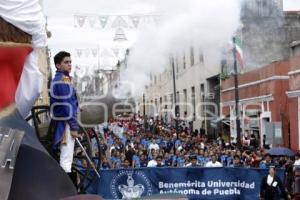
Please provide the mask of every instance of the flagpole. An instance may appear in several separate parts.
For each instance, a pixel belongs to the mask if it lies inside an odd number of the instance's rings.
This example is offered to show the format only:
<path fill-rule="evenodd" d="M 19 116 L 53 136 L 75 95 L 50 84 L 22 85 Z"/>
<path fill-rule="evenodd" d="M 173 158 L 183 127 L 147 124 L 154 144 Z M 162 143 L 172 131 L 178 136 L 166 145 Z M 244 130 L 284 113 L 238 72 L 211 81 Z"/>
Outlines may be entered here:
<path fill-rule="evenodd" d="M 240 150 L 241 144 L 241 139 L 240 122 L 239 103 L 239 98 L 238 81 L 238 76 L 237 63 L 236 52 L 237 54 L 236 45 L 236 39 L 237 38 L 233 37 L 233 49 L 234 67 L 234 78 L 235 96 L 235 112 L 236 122 L 237 140 L 237 146 Z"/>

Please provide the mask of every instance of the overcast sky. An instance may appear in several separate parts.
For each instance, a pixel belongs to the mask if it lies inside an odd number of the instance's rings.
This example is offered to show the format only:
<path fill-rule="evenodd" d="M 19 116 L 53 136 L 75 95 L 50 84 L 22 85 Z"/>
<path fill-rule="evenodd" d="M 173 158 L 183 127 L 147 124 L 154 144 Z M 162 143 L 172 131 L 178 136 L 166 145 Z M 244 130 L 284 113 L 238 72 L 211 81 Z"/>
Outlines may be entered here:
<path fill-rule="evenodd" d="M 136 40 L 136 31 L 131 31 L 128 36 L 129 42 L 125 44 L 123 43 L 119 44 L 111 43 L 111 38 L 114 37 L 115 30 L 102 30 L 80 29 L 74 27 L 74 19 L 73 17 L 75 13 L 94 15 L 111 15 L 115 14 L 119 15 L 144 14 L 160 12 L 159 8 L 165 8 L 162 4 L 167 4 L 171 0 L 87 0 L 83 1 L 65 0 L 44 0 L 43 3 L 44 12 L 48 17 L 49 30 L 53 33 L 53 37 L 49 41 L 49 46 L 54 52 L 62 48 L 66 48 L 71 50 L 75 46 L 81 45 L 82 48 L 93 44 L 96 45 L 118 47 L 126 47 Z M 300 0 L 284 0 L 284 10 L 300 10 Z M 176 9 L 175 5 L 172 9 Z M 162 13 L 165 10 L 161 10 Z"/>
<path fill-rule="evenodd" d="M 116 65 L 118 60 L 121 60 L 126 48 L 132 47 L 136 42 L 136 58 L 146 60 L 131 60 L 136 66 L 130 74 L 130 76 L 137 71 L 142 71 L 141 67 L 146 66 L 142 61 L 147 63 L 149 68 L 153 70 L 153 60 L 158 63 L 157 54 L 165 53 L 173 47 L 166 44 L 168 43 L 179 46 L 188 41 L 198 44 L 208 42 L 203 48 L 210 47 L 215 47 L 220 43 L 230 40 L 231 36 L 238 26 L 237 16 L 239 13 L 233 2 L 238 0 L 213 0 L 209 1 L 199 0 L 83 0 L 78 1 L 70 0 L 43 0 L 43 6 L 44 12 L 48 19 L 48 29 L 52 32 L 52 36 L 48 41 L 49 47 L 53 55 L 62 49 L 72 53 L 73 62 L 73 66 L 79 65 L 79 74 L 82 75 L 87 71 L 92 72 L 96 65 L 109 69 Z M 122 15 L 128 27 L 123 29 L 127 40 L 122 42 L 114 41 L 117 29 L 112 27 L 118 15 Z M 89 17 L 96 17 L 96 22 L 93 28 L 86 18 L 84 25 L 80 28 L 78 22 L 74 19 L 74 15 L 83 15 Z M 164 15 L 173 15 L 177 17 L 168 18 L 167 25 L 159 27 L 153 17 L 147 17 L 147 15 Z M 284 0 L 284 10 L 300 10 L 300 0 Z M 99 52 L 98 56 L 94 57 L 83 52 L 81 56 L 78 55 L 78 49 L 97 49 Z M 135 28 L 131 18 L 129 17 L 135 15 L 139 16 L 146 15 L 146 16 L 140 19 L 138 28 Z M 110 16 L 104 29 L 100 26 L 99 16 Z M 216 26 L 220 27 L 225 36 L 215 33 Z M 207 27 L 207 31 L 198 27 Z M 201 34 L 202 40 L 194 41 L 199 38 Z M 155 51 L 151 51 L 151 47 L 155 47 Z M 145 69 L 145 72 L 149 73 L 149 69 Z M 138 75 L 145 78 L 144 74 Z M 190 36 L 190 33 L 197 37 Z M 225 19 L 220 16 L 226 16 Z M 151 57 L 147 56 L 152 53 Z M 141 85 L 146 84 L 141 82 Z"/>
<path fill-rule="evenodd" d="M 166 11 L 167 6 L 163 6 L 163 4 L 167 5 L 173 0 L 87 0 L 83 1 L 65 0 L 44 0 L 43 5 L 44 11 L 48 18 L 48 28 L 52 33 L 52 37 L 49 41 L 49 46 L 53 53 L 57 52 L 61 49 L 65 49 L 75 53 L 73 50 L 78 47 L 85 48 L 93 47 L 106 48 L 118 48 L 123 49 L 133 44 L 137 37 L 139 30 L 131 29 L 133 30 L 126 30 L 126 36 L 129 41 L 120 43 L 114 42 L 112 40 L 115 35 L 115 29 L 93 29 L 87 28 L 87 25 L 83 28 L 74 27 L 74 14 L 99 15 L 125 15 L 138 14 L 161 13 Z M 300 0 L 284 0 L 284 10 L 300 10 Z M 176 5 L 171 8 L 176 10 Z"/>

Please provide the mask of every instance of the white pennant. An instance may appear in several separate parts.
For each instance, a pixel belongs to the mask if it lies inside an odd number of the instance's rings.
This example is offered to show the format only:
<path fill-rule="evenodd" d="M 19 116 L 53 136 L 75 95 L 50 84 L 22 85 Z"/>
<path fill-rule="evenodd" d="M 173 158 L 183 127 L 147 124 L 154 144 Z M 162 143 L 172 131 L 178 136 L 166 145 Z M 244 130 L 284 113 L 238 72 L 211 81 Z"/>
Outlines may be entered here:
<path fill-rule="evenodd" d="M 104 28 L 105 28 L 106 25 L 108 21 L 109 17 L 110 16 L 100 16 L 99 19 L 100 23 L 103 29 Z"/>
<path fill-rule="evenodd" d="M 92 16 L 88 18 L 89 23 L 92 28 L 94 28 L 96 21 L 96 17 L 94 16 Z"/>
<path fill-rule="evenodd" d="M 112 28 L 127 28 L 128 26 L 128 25 L 124 19 L 125 18 L 120 17 L 122 16 L 117 16 L 117 17 L 114 21 L 112 25 Z"/>
<path fill-rule="evenodd" d="M 98 49 L 96 48 L 92 48 L 91 50 L 93 57 L 96 57 L 98 54 Z"/>
<path fill-rule="evenodd" d="M 76 54 L 77 52 L 78 57 L 81 57 L 82 53 L 82 49 L 76 49 Z"/>
<path fill-rule="evenodd" d="M 139 24 L 140 20 L 140 16 L 130 16 L 130 17 L 135 28 L 137 28 Z"/>
<path fill-rule="evenodd" d="M 84 24 L 86 19 L 86 16 L 77 16 L 77 22 L 81 28 Z"/>

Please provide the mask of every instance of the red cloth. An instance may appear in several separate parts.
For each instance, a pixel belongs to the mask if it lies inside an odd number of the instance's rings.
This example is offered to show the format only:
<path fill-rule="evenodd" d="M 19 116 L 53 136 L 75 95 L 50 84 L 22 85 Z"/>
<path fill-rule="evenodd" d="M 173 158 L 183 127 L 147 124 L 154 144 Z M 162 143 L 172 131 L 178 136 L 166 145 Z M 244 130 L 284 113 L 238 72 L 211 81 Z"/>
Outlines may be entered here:
<path fill-rule="evenodd" d="M 26 57 L 27 57 L 32 50 L 32 48 L 30 47 L 0 47 L 0 102 L 0 110 L 1 110 L 10 104 L 15 102 L 15 93 L 21 76 Z"/>

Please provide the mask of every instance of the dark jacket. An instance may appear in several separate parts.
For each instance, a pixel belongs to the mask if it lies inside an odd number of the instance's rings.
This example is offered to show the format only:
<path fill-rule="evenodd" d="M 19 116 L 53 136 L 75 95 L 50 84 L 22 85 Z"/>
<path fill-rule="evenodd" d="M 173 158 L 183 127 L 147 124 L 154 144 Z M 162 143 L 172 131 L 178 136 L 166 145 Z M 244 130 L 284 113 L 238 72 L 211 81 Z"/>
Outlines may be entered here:
<path fill-rule="evenodd" d="M 55 76 L 51 84 L 50 101 L 51 110 L 53 115 L 53 118 L 56 122 L 56 128 L 54 136 L 54 146 L 58 145 L 62 139 L 65 129 L 66 122 L 68 123 L 71 131 L 79 131 L 79 126 L 77 120 L 78 102 L 76 92 L 71 82 L 71 78 L 68 72 L 56 71 Z"/>
<path fill-rule="evenodd" d="M 261 183 L 261 187 L 260 196 L 265 200 L 278 200 L 281 198 L 288 199 L 287 196 L 287 194 L 284 188 L 282 181 L 275 175 L 275 176 L 271 185 L 268 185 L 267 180 L 268 175 L 265 177 L 264 177 Z"/>

